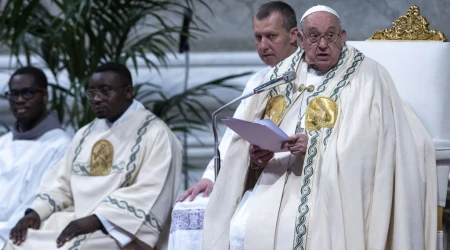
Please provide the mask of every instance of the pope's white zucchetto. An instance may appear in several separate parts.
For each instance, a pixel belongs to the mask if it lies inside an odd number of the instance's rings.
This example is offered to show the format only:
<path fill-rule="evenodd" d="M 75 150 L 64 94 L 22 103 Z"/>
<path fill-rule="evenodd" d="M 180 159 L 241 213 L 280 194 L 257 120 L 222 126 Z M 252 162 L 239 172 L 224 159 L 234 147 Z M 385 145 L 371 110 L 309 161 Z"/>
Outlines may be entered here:
<path fill-rule="evenodd" d="M 300 22 L 302 21 L 308 16 L 313 13 L 322 11 L 330 13 L 334 15 L 340 20 L 340 18 L 336 11 L 333 9 L 327 6 L 322 5 L 318 5 L 313 7 L 312 7 L 305 12 L 300 20 Z"/>

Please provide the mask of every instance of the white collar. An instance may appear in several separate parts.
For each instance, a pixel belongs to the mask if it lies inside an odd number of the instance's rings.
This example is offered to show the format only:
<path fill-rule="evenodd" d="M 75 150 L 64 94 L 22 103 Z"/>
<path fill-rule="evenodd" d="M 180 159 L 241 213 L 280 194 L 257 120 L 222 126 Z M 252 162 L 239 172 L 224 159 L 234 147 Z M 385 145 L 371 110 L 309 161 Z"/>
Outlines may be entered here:
<path fill-rule="evenodd" d="M 133 100 L 132 104 L 129 107 L 117 120 L 111 123 L 111 122 L 106 119 L 104 119 L 106 124 L 109 128 L 114 125 L 119 124 L 125 120 L 134 110 L 141 109 L 145 109 L 145 106 L 144 108 L 143 104 L 136 100 Z"/>
<path fill-rule="evenodd" d="M 308 67 L 308 74 L 311 74 L 317 76 L 322 76 L 326 73 L 320 72 L 322 71 L 318 71 L 310 67 Z"/>

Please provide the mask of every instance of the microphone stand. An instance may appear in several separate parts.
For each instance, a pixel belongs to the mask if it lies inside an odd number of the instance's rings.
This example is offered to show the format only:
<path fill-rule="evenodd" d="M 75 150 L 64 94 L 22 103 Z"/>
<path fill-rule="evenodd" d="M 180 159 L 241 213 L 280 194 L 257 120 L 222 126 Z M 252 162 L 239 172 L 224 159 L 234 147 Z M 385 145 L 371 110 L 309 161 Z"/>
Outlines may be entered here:
<path fill-rule="evenodd" d="M 188 88 L 189 75 L 190 67 L 189 57 L 190 53 L 190 48 L 188 39 L 189 37 L 189 24 L 192 18 L 192 11 L 189 7 L 185 7 L 183 15 L 183 19 L 182 30 L 180 34 L 179 53 L 185 53 L 185 70 L 184 87 L 183 89 L 185 93 Z M 189 179 L 188 164 L 188 150 L 187 133 L 185 130 L 183 133 L 183 162 L 182 171 L 184 178 L 184 189 L 188 188 Z"/>
<path fill-rule="evenodd" d="M 220 112 L 234 104 L 255 94 L 257 94 L 253 92 L 250 92 L 250 93 L 242 95 L 226 104 L 215 111 L 212 115 L 212 126 L 214 137 L 214 150 L 215 148 L 214 157 L 214 167 L 215 179 L 217 179 L 218 174 L 220 170 L 221 164 L 219 148 L 218 136 L 217 129 L 217 122 L 216 117 Z"/>
<path fill-rule="evenodd" d="M 280 77 L 276 79 L 271 80 L 255 88 L 252 92 L 242 95 L 226 104 L 215 111 L 212 115 L 212 126 L 214 137 L 214 165 L 215 181 L 219 173 L 221 164 L 218 139 L 217 128 L 217 123 L 216 118 L 217 114 L 239 101 L 273 88 L 283 83 L 286 83 L 295 80 L 297 74 L 293 71 L 288 71 Z"/>

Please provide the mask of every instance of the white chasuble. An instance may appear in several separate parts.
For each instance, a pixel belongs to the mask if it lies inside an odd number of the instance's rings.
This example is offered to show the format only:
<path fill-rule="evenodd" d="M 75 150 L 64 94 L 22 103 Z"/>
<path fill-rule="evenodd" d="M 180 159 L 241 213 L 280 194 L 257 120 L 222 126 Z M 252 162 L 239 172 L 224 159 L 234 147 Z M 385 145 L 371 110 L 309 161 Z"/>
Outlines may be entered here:
<path fill-rule="evenodd" d="M 304 120 L 309 141 L 305 157 L 297 157 L 291 172 L 287 171 L 286 162 L 280 161 L 276 155 L 264 170 L 255 187 L 252 195 L 248 200 L 251 212 L 246 223 L 244 249 L 360 250 L 365 249 L 383 250 L 388 249 L 400 250 L 409 249 L 434 250 L 436 242 L 436 189 L 435 156 L 431 138 L 412 111 L 402 103 L 387 71 L 380 65 L 350 46 L 345 46 L 341 54 L 338 64 L 325 74 L 320 84 L 307 100 L 308 106 Z M 205 214 L 203 249 L 229 250 L 229 237 L 230 221 L 241 199 L 249 164 L 248 143 L 236 135 L 230 145 Z M 246 120 L 259 119 L 267 101 L 267 96 L 256 96 L 249 105 Z M 298 122 L 298 112 L 294 112 L 295 103 L 280 123 L 282 129 Z M 297 77 L 301 79 L 304 73 L 301 66 L 297 68 Z M 294 132 L 285 130 L 289 135 Z"/>
<path fill-rule="evenodd" d="M 71 221 L 94 214 L 99 215 L 131 236 L 135 240 L 123 249 L 134 249 L 137 245 L 144 249 L 166 249 L 171 212 L 177 194 L 181 170 L 181 146 L 177 138 L 165 124 L 149 111 L 142 108 L 135 109 L 120 124 L 113 124 L 110 128 L 102 118 L 95 120 L 78 131 L 68 152 L 62 160 L 57 172 L 47 178 L 40 187 L 39 193 L 31 208 L 38 213 L 43 223 L 38 231 L 29 229 L 27 239 L 19 248 L 9 241 L 5 249 L 56 249 L 56 240 L 59 234 Z M 99 230 L 92 234 L 81 235 L 66 243 L 62 249 L 122 249 L 114 239 Z"/>

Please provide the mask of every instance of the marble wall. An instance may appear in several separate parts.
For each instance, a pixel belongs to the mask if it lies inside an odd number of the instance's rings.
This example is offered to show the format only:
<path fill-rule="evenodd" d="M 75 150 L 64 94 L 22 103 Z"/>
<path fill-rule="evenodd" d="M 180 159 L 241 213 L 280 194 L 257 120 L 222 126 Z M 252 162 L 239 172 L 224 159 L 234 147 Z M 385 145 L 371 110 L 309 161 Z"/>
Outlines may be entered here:
<path fill-rule="evenodd" d="M 391 28 L 392 22 L 401 16 L 406 14 L 410 6 L 414 4 L 418 5 L 421 11 L 421 15 L 429 21 L 431 29 L 437 29 L 450 37 L 450 0 L 342 0 L 338 1 L 334 0 L 286 0 L 296 10 L 298 19 L 299 19 L 307 9 L 315 5 L 320 4 L 326 5 L 335 9 L 340 15 L 343 26 L 347 31 L 347 40 L 364 40 L 371 36 L 375 31 L 387 28 Z M 245 51 L 254 50 L 254 43 L 252 33 L 252 16 L 261 4 L 268 2 L 264 0 L 205 0 L 215 13 L 212 13 L 200 5 L 196 10 L 196 14 L 211 27 L 211 31 L 191 43 L 192 51 Z"/>

